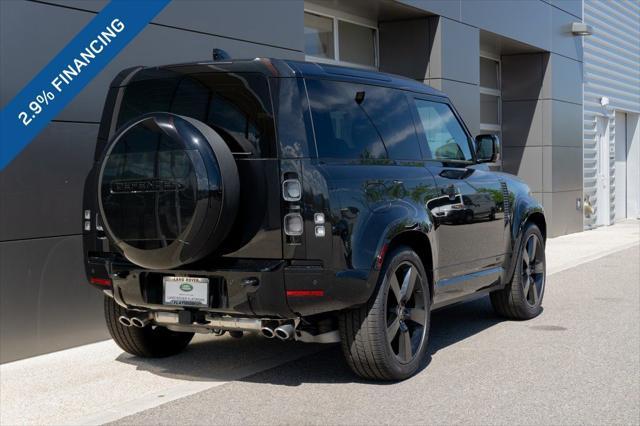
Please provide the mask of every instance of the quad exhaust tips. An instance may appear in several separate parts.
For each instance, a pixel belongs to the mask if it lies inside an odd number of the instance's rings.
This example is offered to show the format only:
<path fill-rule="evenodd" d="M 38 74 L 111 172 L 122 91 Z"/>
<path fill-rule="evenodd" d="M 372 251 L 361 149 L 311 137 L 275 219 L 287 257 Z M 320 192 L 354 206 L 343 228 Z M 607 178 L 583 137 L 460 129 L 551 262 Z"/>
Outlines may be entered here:
<path fill-rule="evenodd" d="M 147 326 L 149 323 L 149 319 L 145 318 L 133 317 L 128 317 L 123 315 L 118 318 L 119 323 L 126 327 L 131 327 L 131 326 L 139 328 L 143 328 Z"/>

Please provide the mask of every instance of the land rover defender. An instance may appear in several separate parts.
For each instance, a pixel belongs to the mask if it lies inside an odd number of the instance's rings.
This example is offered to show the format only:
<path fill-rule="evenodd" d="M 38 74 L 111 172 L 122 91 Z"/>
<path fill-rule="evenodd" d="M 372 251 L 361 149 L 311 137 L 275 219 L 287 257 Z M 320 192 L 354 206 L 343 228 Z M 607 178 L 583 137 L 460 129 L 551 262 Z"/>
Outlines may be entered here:
<path fill-rule="evenodd" d="M 143 357 L 169 356 L 186 348 L 194 333 L 232 334 L 258 333 L 267 338 L 341 344 L 348 364 L 360 377 L 395 381 L 415 374 L 426 355 L 431 310 L 487 294 L 498 314 L 521 321 L 539 315 L 545 286 L 545 252 L 546 225 L 543 209 L 524 182 L 513 176 L 489 170 L 499 155 L 499 140 L 491 134 L 473 138 L 446 95 L 413 80 L 378 72 L 305 62 L 261 58 L 132 68 L 120 72 L 109 88 L 98 135 L 93 167 L 86 180 L 82 215 L 87 278 L 91 284 L 104 292 L 105 318 L 112 337 L 124 351 Z"/>

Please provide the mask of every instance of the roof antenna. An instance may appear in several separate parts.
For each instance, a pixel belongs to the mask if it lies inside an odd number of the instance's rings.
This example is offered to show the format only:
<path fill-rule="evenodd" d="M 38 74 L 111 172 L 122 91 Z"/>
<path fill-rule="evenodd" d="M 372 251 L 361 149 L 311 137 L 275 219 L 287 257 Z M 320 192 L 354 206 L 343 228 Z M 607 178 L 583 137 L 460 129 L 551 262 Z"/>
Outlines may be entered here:
<path fill-rule="evenodd" d="M 212 55 L 213 61 L 221 61 L 230 60 L 231 58 L 229 54 L 224 50 L 216 48 L 214 48 L 212 52 Z"/>

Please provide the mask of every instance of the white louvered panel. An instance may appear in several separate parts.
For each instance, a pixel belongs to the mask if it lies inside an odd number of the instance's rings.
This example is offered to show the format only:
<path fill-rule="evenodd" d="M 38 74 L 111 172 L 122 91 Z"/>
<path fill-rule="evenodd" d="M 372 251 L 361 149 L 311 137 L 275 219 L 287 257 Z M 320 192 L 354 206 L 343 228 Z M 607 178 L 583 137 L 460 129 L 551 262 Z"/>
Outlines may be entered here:
<path fill-rule="evenodd" d="M 584 10 L 584 21 L 593 28 L 593 34 L 584 38 L 583 46 L 584 74 L 583 109 L 583 168 L 584 196 L 594 208 L 594 214 L 586 217 L 584 222 L 586 229 L 595 226 L 597 214 L 597 196 L 599 152 L 596 131 L 597 116 L 609 116 L 609 143 L 613 144 L 615 140 L 615 111 L 640 112 L 640 3 L 634 0 L 585 0 L 583 4 Z M 610 215 L 613 221 L 615 213 L 615 160 L 610 158 Z M 600 101 L 603 97 L 609 98 L 609 104 L 606 108 L 601 106 Z"/>

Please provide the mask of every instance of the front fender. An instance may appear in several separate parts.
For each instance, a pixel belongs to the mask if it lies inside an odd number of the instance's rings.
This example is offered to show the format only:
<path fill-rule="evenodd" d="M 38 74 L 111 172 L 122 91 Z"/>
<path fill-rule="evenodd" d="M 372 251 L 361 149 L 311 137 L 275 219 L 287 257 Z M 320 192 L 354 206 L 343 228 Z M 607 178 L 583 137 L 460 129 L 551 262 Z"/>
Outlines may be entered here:
<path fill-rule="evenodd" d="M 506 282 L 510 282 L 515 269 L 517 258 L 517 251 L 520 246 L 522 237 L 527 225 L 531 220 L 533 214 L 540 214 L 544 219 L 544 209 L 541 203 L 532 196 L 528 191 L 518 193 L 517 190 L 514 194 L 514 200 L 511 217 L 510 238 L 510 255 L 508 258 L 508 266 L 506 276 Z"/>

